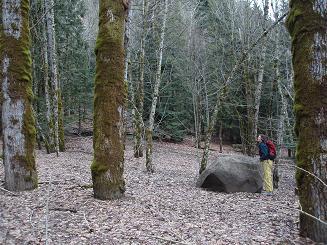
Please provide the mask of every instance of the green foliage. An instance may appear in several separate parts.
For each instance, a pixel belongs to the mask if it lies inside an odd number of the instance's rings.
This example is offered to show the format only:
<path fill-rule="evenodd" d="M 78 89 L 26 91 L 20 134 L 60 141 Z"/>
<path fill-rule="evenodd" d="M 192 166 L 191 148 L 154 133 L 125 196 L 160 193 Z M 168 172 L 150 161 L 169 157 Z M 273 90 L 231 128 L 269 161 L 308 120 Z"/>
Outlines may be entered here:
<path fill-rule="evenodd" d="M 93 84 L 95 65 L 95 56 L 86 39 L 84 25 L 83 21 L 86 13 L 85 0 L 73 0 L 65 1 L 61 0 L 55 2 L 54 10 L 55 16 L 56 47 L 57 51 L 58 75 L 61 97 L 58 102 L 59 112 L 61 114 L 60 119 L 65 118 L 59 121 L 59 144 L 60 151 L 64 151 L 65 147 L 64 142 L 64 133 L 62 125 L 66 126 L 77 122 L 81 111 L 83 114 L 83 120 L 88 115 L 92 113 Z M 33 76 L 33 89 L 35 93 L 35 101 L 34 105 L 38 120 L 44 132 L 50 132 L 46 121 L 45 84 L 47 74 L 48 64 L 44 64 L 44 58 L 43 47 L 44 43 L 43 36 L 45 31 L 43 27 L 44 19 L 44 12 L 43 1 L 37 0 L 31 2 L 31 16 L 30 21 L 32 38 Z M 47 147 L 53 148 L 52 145 Z"/>
<path fill-rule="evenodd" d="M 83 36 L 84 32 L 84 26 L 82 21 L 86 11 L 83 0 L 71 0 L 69 1 L 58 1 L 55 7 L 55 17 L 56 31 L 57 49 L 59 69 L 59 78 L 61 85 L 63 104 L 65 114 L 66 124 L 71 121 L 76 121 L 78 116 L 79 106 L 83 105 L 91 114 L 92 110 L 92 89 L 94 73 L 94 57 L 93 50 L 89 49 L 88 44 Z"/>

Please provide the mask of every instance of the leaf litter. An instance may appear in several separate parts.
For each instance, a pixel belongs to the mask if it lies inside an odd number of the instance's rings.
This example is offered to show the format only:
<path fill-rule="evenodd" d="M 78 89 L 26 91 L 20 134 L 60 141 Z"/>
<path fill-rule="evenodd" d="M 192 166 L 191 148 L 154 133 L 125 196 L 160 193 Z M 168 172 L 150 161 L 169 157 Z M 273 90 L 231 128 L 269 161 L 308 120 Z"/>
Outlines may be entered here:
<path fill-rule="evenodd" d="M 279 187 L 271 197 L 262 194 L 240 193 L 229 194 L 211 192 L 195 187 L 201 154 L 201 150 L 195 149 L 189 143 L 177 144 L 158 142 L 154 144 L 154 156 L 155 174 L 146 174 L 144 158 L 134 159 L 132 141 L 127 141 L 125 156 L 125 166 L 126 194 L 121 200 L 101 201 L 93 198 L 90 166 L 92 159 L 92 137 L 68 138 L 67 151 L 57 157 L 55 153 L 49 155 L 42 151 L 37 151 L 37 166 L 40 184 L 38 189 L 28 192 L 21 192 L 16 195 L 0 190 L 0 244 L 72 244 L 314 244 L 310 240 L 300 237 L 298 227 L 299 215 L 298 210 L 298 199 L 294 192 L 295 186 L 293 162 L 285 160 L 279 168 L 280 176 Z M 219 156 L 218 150 L 211 151 L 211 160 Z M 4 180 L 3 165 L 0 169 L 0 180 Z M 227 147 L 224 153 L 237 154 Z"/>

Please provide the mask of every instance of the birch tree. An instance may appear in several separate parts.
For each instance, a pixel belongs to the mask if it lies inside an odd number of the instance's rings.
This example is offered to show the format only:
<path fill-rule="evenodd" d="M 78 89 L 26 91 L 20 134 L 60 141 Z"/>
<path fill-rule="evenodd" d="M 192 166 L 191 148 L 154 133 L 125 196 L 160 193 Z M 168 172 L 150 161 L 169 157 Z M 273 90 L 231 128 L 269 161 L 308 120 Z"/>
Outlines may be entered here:
<path fill-rule="evenodd" d="M 123 176 L 124 160 L 124 134 L 123 111 L 126 95 L 124 80 L 124 28 L 127 5 L 124 0 L 100 0 L 99 4 L 99 30 L 96 43 L 96 71 L 94 95 L 94 134 L 93 138 L 94 158 L 91 168 L 93 184 L 94 197 L 102 200 L 118 198 L 122 196 L 125 190 L 125 184 Z"/>
<path fill-rule="evenodd" d="M 296 158 L 297 166 L 313 174 L 316 178 L 301 170 L 297 170 L 296 177 L 299 193 L 299 198 L 302 211 L 303 211 L 325 222 L 327 219 L 327 193 L 326 189 L 327 177 L 327 90 L 326 86 L 327 82 L 327 21 L 326 17 L 327 9 L 326 1 L 322 0 L 303 1 L 301 0 L 290 0 L 290 11 L 287 22 L 288 29 L 292 39 L 292 49 L 294 74 L 295 100 L 294 108 L 296 116 L 296 126 L 295 130 L 298 138 L 297 151 Z M 300 215 L 300 234 L 310 238 L 317 242 L 327 243 L 327 227 L 326 223 L 319 222 L 311 217 L 301 212 Z"/>
<path fill-rule="evenodd" d="M 150 113 L 149 120 L 149 124 L 147 129 L 146 130 L 146 142 L 147 140 L 146 149 L 146 168 L 148 172 L 153 172 L 154 170 L 152 161 L 153 149 L 153 137 L 154 121 L 156 109 L 159 93 L 159 89 L 161 81 L 161 68 L 162 64 L 163 52 L 165 36 L 165 32 L 167 19 L 168 5 L 168 0 L 164 0 L 164 13 L 162 27 L 161 25 L 160 41 L 158 53 L 158 59 L 157 68 L 154 87 L 153 95 Z"/>
<path fill-rule="evenodd" d="M 2 115 L 3 137 L 3 152 L 5 176 L 5 188 L 11 191 L 20 191 L 33 189 L 37 187 L 37 175 L 35 163 L 34 149 L 36 137 L 35 122 L 32 110 L 32 66 L 30 48 L 29 15 L 29 0 L 23 0 L 19 1 L 1 1 L 2 20 L 0 29 L 1 33 L 1 58 L 2 66 L 1 70 L 2 94 Z"/>

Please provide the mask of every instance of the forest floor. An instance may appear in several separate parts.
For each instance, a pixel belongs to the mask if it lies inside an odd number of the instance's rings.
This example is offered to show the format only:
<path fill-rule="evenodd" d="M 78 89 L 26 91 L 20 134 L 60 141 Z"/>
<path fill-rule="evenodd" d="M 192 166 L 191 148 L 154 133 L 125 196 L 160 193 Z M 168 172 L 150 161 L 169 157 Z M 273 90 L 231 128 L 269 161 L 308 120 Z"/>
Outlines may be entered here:
<path fill-rule="evenodd" d="M 43 151 L 37 151 L 37 161 L 40 185 L 37 190 L 19 193 L 15 196 L 0 189 L 0 244 L 45 244 L 46 239 L 49 244 L 311 244 L 311 241 L 299 237 L 297 223 L 299 218 L 297 213 L 298 201 L 294 193 L 294 169 L 291 161 L 284 161 L 280 168 L 280 188 L 271 196 L 260 194 L 241 193 L 229 194 L 209 192 L 195 187 L 199 161 L 202 152 L 187 144 L 155 143 L 154 162 L 156 169 L 155 174 L 146 174 L 144 165 L 145 159 L 134 159 L 131 141 L 127 143 L 125 172 L 126 190 L 124 198 L 113 201 L 103 201 L 95 200 L 92 195 L 90 168 L 92 157 L 92 137 L 70 138 L 67 143 L 67 151 L 58 157 L 54 154 L 48 155 Z M 0 181 L 4 179 L 2 163 L 0 169 Z M 227 147 L 224 153 L 237 154 Z M 218 151 L 212 151 L 212 159 L 218 155 Z"/>

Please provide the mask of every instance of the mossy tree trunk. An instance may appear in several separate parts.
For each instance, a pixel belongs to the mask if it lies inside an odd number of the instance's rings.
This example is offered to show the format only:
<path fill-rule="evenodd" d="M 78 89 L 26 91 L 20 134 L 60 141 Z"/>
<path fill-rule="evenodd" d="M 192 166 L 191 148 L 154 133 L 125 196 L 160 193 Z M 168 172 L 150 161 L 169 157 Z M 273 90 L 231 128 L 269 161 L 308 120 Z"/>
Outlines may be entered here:
<path fill-rule="evenodd" d="M 124 79 L 125 81 L 128 85 L 130 67 L 131 55 L 130 49 L 131 49 L 130 39 L 131 23 L 131 19 L 132 13 L 130 7 L 127 11 L 125 23 L 125 29 L 124 34 L 125 32 L 124 39 L 125 58 L 125 62 Z M 131 7 L 132 1 L 132 0 L 129 0 L 129 4 Z"/>
<path fill-rule="evenodd" d="M 61 92 L 60 86 L 58 84 L 58 133 L 59 141 L 58 139 L 59 145 L 59 150 L 60 152 L 64 152 L 65 150 L 65 144 L 64 127 L 64 121 L 63 108 L 63 104 Z"/>
<path fill-rule="evenodd" d="M 55 33 L 54 14 L 54 0 L 45 0 L 45 12 L 47 31 L 47 39 L 48 47 L 47 45 L 48 52 L 50 76 L 51 90 L 53 113 L 54 136 L 54 140 L 55 150 L 57 154 L 61 151 L 64 151 L 63 119 L 61 95 L 59 86 L 58 75 L 56 47 Z"/>
<path fill-rule="evenodd" d="M 94 159 L 91 168 L 93 184 L 94 197 L 102 200 L 118 198 L 122 196 L 125 190 L 125 184 L 123 176 L 124 162 L 124 140 L 123 110 L 125 104 L 126 92 L 124 80 L 124 28 L 126 12 L 126 7 L 123 0 L 100 0 L 99 4 L 99 30 L 95 48 L 96 56 L 96 70 L 94 98 L 94 137 L 93 141 L 94 155 Z"/>
<path fill-rule="evenodd" d="M 164 0 L 164 11 L 163 22 L 161 27 L 160 40 L 158 55 L 157 69 L 153 95 L 150 114 L 149 119 L 149 124 L 147 129 L 146 130 L 146 168 L 148 172 L 152 172 L 154 171 L 152 158 L 153 152 L 153 136 L 154 122 L 157 103 L 159 95 L 159 89 L 161 81 L 161 70 L 163 54 L 165 35 L 166 24 L 168 11 L 168 0 Z"/>
<path fill-rule="evenodd" d="M 144 93 L 144 83 L 145 61 L 145 46 L 147 27 L 147 9 L 148 7 L 147 0 L 142 0 L 142 16 L 143 25 L 141 37 L 140 52 L 140 59 L 139 63 L 140 67 L 140 75 L 139 80 L 136 87 L 136 91 L 135 97 L 136 107 L 134 123 L 134 143 L 135 141 L 134 148 L 134 155 L 136 158 L 143 157 L 143 139 L 144 123 L 143 119 Z"/>
<path fill-rule="evenodd" d="M 3 151 L 5 175 L 5 188 L 11 191 L 20 191 L 33 189 L 37 187 L 37 175 L 35 161 L 34 151 L 36 140 L 35 122 L 32 110 L 32 99 L 33 95 L 32 88 L 32 63 L 30 49 L 29 14 L 29 0 L 22 0 L 20 1 L 1 1 L 2 20 L 0 29 L 1 35 L 1 56 L 2 100 Z"/>
<path fill-rule="evenodd" d="M 47 137 L 47 141 L 48 143 L 46 145 L 47 153 L 55 152 L 54 137 L 54 127 L 53 122 L 52 109 L 50 99 L 49 77 L 48 55 L 48 50 L 47 46 L 48 44 L 47 37 L 46 33 L 47 33 L 46 23 L 42 21 L 42 44 L 43 48 L 42 52 L 43 64 L 43 72 L 44 70 L 43 76 L 44 88 L 46 107 L 46 118 L 48 129 Z M 45 5 L 44 0 L 42 0 L 42 8 L 44 12 L 43 15 L 45 15 Z"/>
<path fill-rule="evenodd" d="M 290 0 L 290 12 L 288 17 L 287 24 L 292 40 L 292 48 L 294 75 L 295 99 L 296 128 L 295 128 L 298 139 L 296 155 L 296 161 L 298 166 L 314 174 L 324 182 L 327 183 L 327 69 L 327 6 L 325 0 L 312 0 L 308 1 L 298 0 Z M 299 197 L 302 210 L 326 222 L 327 218 L 327 193 L 326 188 L 320 181 L 298 169 L 296 176 L 297 183 L 299 191 Z M 318 242 L 327 243 L 327 226 L 302 213 L 300 215 L 300 234 L 310 238 Z"/>

